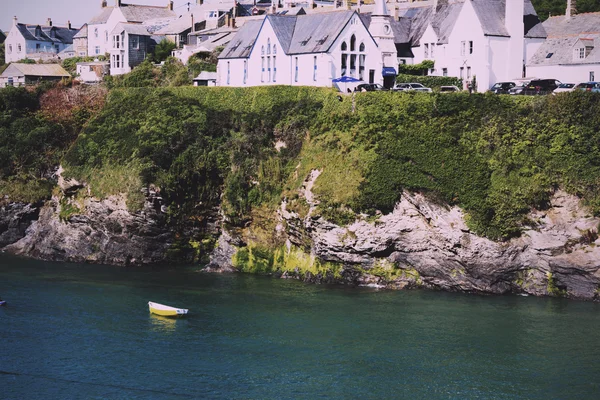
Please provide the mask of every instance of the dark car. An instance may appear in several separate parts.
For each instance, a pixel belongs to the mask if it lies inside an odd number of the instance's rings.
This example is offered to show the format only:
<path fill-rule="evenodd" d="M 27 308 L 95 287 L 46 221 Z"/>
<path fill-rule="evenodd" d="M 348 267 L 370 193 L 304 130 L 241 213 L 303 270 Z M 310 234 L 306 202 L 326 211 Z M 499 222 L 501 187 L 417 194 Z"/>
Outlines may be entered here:
<path fill-rule="evenodd" d="M 382 85 L 378 84 L 360 84 L 359 86 L 358 84 L 354 90 L 356 92 L 362 92 L 377 91 L 381 91 L 386 90 Z"/>
<path fill-rule="evenodd" d="M 582 90 L 592 92 L 596 92 L 596 93 L 600 92 L 600 83 L 596 82 L 584 82 L 586 83 L 581 83 L 576 86 L 575 90 Z"/>
<path fill-rule="evenodd" d="M 495 84 L 491 87 L 490 91 L 496 94 L 508 94 L 510 89 L 514 88 L 517 85 L 513 82 L 499 82 Z"/>
<path fill-rule="evenodd" d="M 524 87 L 523 94 L 528 95 L 540 95 L 552 93 L 561 83 L 560 81 L 553 79 L 536 79 L 531 81 Z"/>

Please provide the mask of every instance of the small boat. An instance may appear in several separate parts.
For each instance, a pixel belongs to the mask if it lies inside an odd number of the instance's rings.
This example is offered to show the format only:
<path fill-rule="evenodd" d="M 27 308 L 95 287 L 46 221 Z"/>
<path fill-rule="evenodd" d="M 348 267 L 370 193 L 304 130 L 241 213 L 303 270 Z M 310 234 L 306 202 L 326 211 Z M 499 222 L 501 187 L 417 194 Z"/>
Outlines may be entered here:
<path fill-rule="evenodd" d="M 7 302 L 2 300 L 0 300 L 0 306 L 5 306 Z"/>
<path fill-rule="evenodd" d="M 182 309 L 169 306 L 157 303 L 152 302 L 148 302 L 150 312 L 157 315 L 168 317 L 175 317 L 185 315 L 188 313 L 188 309 Z"/>

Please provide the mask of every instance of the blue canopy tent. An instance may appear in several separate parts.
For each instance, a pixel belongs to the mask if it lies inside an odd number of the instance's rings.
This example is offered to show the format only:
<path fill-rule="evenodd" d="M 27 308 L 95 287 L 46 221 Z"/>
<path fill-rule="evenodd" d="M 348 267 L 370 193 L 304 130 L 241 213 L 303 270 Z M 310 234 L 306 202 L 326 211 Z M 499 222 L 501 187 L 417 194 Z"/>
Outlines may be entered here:
<path fill-rule="evenodd" d="M 361 80 L 350 76 L 341 76 L 343 77 L 336 78 L 331 81 L 334 83 L 344 83 L 344 92 L 346 92 L 347 87 L 347 83 L 352 83 L 361 82 Z M 339 86 L 338 84 L 338 88 L 339 90 Z"/>

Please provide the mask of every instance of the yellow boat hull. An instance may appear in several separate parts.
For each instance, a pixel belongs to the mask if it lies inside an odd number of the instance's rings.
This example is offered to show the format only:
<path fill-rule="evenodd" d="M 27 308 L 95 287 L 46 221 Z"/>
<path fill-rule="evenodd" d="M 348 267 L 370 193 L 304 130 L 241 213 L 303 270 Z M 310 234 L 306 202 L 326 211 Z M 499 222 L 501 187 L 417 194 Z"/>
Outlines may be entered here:
<path fill-rule="evenodd" d="M 148 302 L 150 312 L 157 315 L 167 317 L 176 317 L 186 315 L 188 311 L 187 309 L 181 309 L 164 305 L 158 303 Z"/>

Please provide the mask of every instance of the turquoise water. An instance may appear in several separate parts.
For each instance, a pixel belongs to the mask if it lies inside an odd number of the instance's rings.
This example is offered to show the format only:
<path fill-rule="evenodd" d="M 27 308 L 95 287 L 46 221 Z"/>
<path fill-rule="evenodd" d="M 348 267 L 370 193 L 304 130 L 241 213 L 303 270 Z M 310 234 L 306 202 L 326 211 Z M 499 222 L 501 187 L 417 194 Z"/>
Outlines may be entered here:
<path fill-rule="evenodd" d="M 312 285 L 263 277 L 204 275 L 190 268 L 148 268 L 136 269 L 42 262 L 0 257 L 0 296 L 10 303 L 0 310 L 0 400 L 13 399 L 357 399 L 600 399 L 600 304 L 553 299 L 511 296 L 481 296 L 422 291 L 376 291 Z M 191 309 L 187 319 L 171 320 L 151 316 L 146 308 L 149 300 Z"/>

